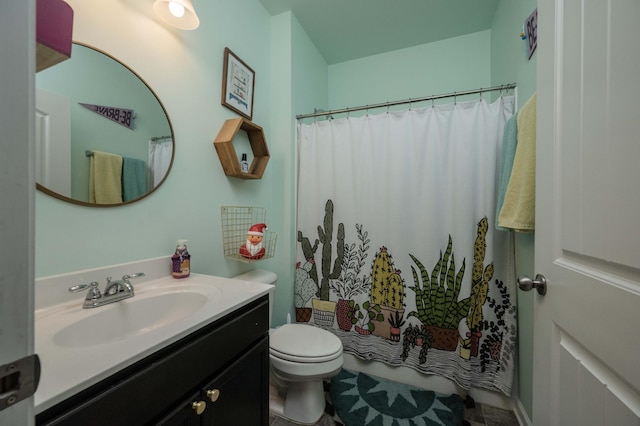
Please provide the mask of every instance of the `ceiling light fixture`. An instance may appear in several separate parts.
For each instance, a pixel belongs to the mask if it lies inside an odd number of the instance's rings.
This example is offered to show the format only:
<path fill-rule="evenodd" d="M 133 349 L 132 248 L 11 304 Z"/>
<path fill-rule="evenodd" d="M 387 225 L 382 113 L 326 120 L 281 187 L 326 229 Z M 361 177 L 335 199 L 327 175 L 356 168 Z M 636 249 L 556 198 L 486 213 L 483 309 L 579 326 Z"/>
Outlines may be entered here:
<path fill-rule="evenodd" d="M 162 20 L 171 25 L 180 29 L 187 30 L 193 30 L 199 26 L 199 19 L 190 0 L 156 0 L 154 3 L 153 8 L 155 12 Z"/>

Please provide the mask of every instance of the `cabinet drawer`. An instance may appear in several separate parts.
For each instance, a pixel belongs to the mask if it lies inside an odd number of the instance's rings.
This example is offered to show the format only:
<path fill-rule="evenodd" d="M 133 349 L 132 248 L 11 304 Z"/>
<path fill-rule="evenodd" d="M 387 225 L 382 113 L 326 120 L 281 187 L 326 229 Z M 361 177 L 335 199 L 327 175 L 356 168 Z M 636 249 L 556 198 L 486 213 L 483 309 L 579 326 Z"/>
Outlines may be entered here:
<path fill-rule="evenodd" d="M 207 379 L 230 364 L 258 340 L 265 337 L 268 330 L 268 300 L 266 296 L 236 311 L 125 369 L 71 398 L 38 415 L 36 424 L 57 425 L 74 425 L 111 426 L 116 424 L 139 425 L 149 424 L 153 419 L 190 395 L 194 390 L 202 387 Z"/>

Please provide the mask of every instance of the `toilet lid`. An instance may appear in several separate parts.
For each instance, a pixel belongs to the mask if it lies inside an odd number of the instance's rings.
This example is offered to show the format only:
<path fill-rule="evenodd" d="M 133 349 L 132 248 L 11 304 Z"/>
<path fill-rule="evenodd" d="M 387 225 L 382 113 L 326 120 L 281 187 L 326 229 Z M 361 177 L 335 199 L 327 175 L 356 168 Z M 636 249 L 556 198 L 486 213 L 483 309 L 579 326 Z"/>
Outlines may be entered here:
<path fill-rule="evenodd" d="M 336 358 L 342 354 L 342 343 L 339 338 L 330 332 L 317 327 L 301 324 L 286 324 L 270 332 L 270 353 L 274 356 L 296 362 L 325 362 Z"/>

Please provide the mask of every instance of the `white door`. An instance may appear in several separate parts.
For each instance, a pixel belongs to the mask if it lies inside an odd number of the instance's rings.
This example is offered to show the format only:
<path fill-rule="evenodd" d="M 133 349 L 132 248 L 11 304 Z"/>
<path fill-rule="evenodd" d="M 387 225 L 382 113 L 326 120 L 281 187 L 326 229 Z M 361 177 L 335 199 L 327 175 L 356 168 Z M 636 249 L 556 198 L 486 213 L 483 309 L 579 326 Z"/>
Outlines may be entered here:
<path fill-rule="evenodd" d="M 640 46 L 636 36 L 640 19 L 640 0 L 538 0 L 538 61 L 537 154 L 535 268 L 537 273 L 546 275 L 549 290 L 545 296 L 536 295 L 534 327 L 534 391 L 533 424 L 538 425 L 640 425 L 640 108 Z"/>
<path fill-rule="evenodd" d="M 12 392 L 28 380 L 22 373 L 18 374 L 11 366 L 16 361 L 34 352 L 33 340 L 34 236 L 34 195 L 35 187 L 32 158 L 34 107 L 35 1 L 22 1 L 0 0 L 0 96 L 0 367 L 0 394 L 0 425 L 33 425 L 33 396 L 19 402 Z"/>
<path fill-rule="evenodd" d="M 36 182 L 59 194 L 71 198 L 71 111 L 69 98 L 46 90 L 38 89 L 36 93 L 35 147 L 35 170 Z"/>

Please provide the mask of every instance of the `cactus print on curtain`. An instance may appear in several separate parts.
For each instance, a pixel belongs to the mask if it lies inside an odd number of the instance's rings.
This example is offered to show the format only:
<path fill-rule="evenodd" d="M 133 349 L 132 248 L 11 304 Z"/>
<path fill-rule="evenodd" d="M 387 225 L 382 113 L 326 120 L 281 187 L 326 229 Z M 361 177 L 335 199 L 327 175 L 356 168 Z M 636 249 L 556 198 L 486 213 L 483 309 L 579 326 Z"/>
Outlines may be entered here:
<path fill-rule="evenodd" d="M 503 97 L 490 104 L 482 100 L 403 111 L 298 124 L 299 173 L 297 251 L 295 302 L 297 320 L 330 330 L 343 340 L 344 350 L 363 359 L 410 367 L 423 373 L 443 375 L 468 390 L 472 385 L 510 394 L 514 372 L 516 328 L 515 285 L 506 267 L 508 234 L 497 230 L 488 218 L 495 218 L 498 159 L 504 124 L 514 112 L 514 97 Z"/>

